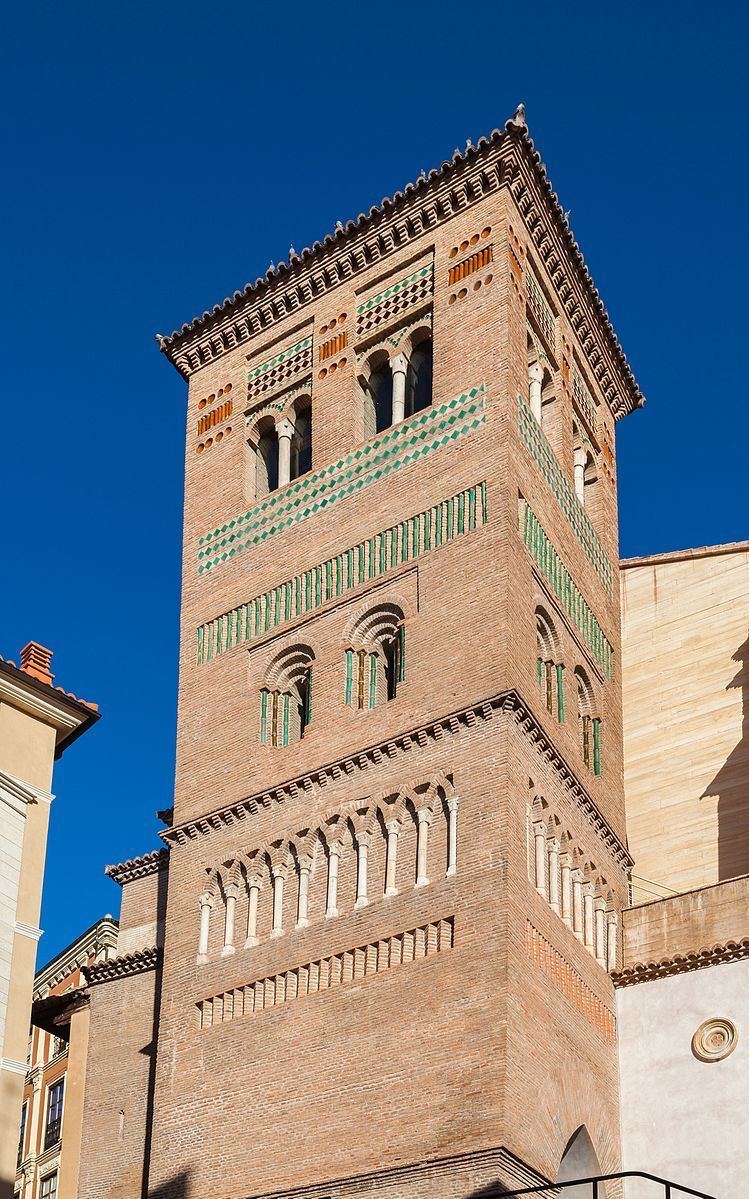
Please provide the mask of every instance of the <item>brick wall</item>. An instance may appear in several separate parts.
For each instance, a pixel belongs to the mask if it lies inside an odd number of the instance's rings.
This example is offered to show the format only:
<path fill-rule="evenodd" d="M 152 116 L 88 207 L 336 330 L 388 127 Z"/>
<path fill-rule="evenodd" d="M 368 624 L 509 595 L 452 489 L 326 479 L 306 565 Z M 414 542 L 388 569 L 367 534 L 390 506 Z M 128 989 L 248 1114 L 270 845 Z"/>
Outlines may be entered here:
<path fill-rule="evenodd" d="M 632 966 L 639 963 L 657 962 L 675 955 L 694 952 L 733 940 L 738 941 L 749 936 L 749 876 L 743 876 L 722 883 L 634 907 L 623 912 L 623 932 L 624 966 Z"/>

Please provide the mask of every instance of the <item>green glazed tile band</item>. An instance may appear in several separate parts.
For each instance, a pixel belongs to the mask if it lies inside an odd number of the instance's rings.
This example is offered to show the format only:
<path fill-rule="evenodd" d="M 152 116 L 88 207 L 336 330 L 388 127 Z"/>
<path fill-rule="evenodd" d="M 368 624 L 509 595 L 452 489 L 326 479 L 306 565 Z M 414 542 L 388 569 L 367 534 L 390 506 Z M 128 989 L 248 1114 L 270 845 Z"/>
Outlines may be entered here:
<path fill-rule="evenodd" d="M 198 574 L 215 568 L 256 544 L 312 515 L 330 508 L 335 503 L 444 446 L 448 445 L 480 428 L 486 422 L 484 389 L 481 385 L 437 407 L 431 407 L 407 421 L 392 427 L 348 456 L 268 496 L 250 510 L 200 538 L 198 544 Z"/>
<path fill-rule="evenodd" d="M 598 621 L 579 591 L 535 514 L 526 502 L 522 500 L 519 518 L 524 543 L 531 553 L 542 573 L 559 599 L 565 611 L 579 631 L 608 678 L 612 678 L 613 662 L 613 649 L 602 630 Z"/>
<path fill-rule="evenodd" d="M 460 493 L 367 538 L 350 548 L 239 606 L 201 625 L 197 632 L 197 663 L 202 664 L 225 652 L 291 620 L 314 610 L 330 599 L 348 594 L 368 581 L 389 573 L 402 562 L 411 561 L 487 523 L 486 482 L 481 482 Z M 350 677 L 347 673 L 347 698 L 349 695 Z"/>
<path fill-rule="evenodd" d="M 519 430 L 522 438 L 541 470 L 576 536 L 609 594 L 612 594 L 613 570 L 587 515 L 563 473 L 549 444 L 525 400 L 519 394 L 518 398 L 519 414 Z"/>

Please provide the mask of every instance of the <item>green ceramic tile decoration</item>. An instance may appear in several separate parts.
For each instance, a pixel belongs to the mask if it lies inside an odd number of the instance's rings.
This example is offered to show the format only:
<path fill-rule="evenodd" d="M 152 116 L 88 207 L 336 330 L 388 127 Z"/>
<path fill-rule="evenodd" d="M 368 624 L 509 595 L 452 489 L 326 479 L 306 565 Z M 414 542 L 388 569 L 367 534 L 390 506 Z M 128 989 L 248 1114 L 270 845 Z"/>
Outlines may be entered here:
<path fill-rule="evenodd" d="M 563 473 L 547 440 L 523 398 L 518 395 L 519 417 L 519 430 L 522 438 L 541 470 L 550 488 L 598 575 L 611 595 L 613 582 L 613 568 L 588 517 Z"/>
<path fill-rule="evenodd" d="M 599 623 L 586 603 L 534 513 L 525 500 L 520 503 L 519 520 L 524 543 L 531 553 L 542 573 L 559 599 L 565 611 L 581 634 L 608 678 L 612 678 L 613 662 L 613 649 L 603 632 Z"/>
<path fill-rule="evenodd" d="M 411 517 L 406 521 L 379 532 L 321 564 L 280 584 L 274 589 L 206 622 L 197 630 L 197 660 L 200 665 L 224 652 L 290 620 L 312 611 L 331 597 L 329 588 L 312 588 L 312 578 L 329 578 L 329 571 L 336 574 L 339 581 L 337 595 L 347 594 L 367 581 L 385 574 L 399 565 L 401 560 L 398 550 L 399 532 L 402 536 L 403 561 L 415 560 L 444 543 L 469 533 L 487 521 L 486 484 L 482 482 Z M 432 530 L 440 529 L 440 539 L 432 541 Z M 461 510 L 464 515 L 461 529 L 459 518 Z M 369 572 L 364 571 L 368 559 Z M 220 638 L 219 629 L 225 632 Z"/>
<path fill-rule="evenodd" d="M 486 423 L 484 386 L 481 385 L 436 407 L 430 407 L 407 421 L 392 427 L 348 456 L 266 497 L 252 509 L 201 537 L 198 544 L 198 573 L 214 569 L 255 545 L 307 518 L 327 510 L 336 503 L 431 453 L 472 433 Z"/>

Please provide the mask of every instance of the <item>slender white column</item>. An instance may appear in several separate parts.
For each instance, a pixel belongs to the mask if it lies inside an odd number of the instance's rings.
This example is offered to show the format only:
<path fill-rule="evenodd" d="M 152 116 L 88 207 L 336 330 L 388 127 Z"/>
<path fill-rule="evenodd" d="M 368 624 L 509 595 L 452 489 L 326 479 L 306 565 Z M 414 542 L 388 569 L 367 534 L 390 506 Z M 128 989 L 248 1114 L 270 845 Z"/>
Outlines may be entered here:
<path fill-rule="evenodd" d="M 198 954 L 199 958 L 205 958 L 208 953 L 210 922 L 210 916 L 214 901 L 213 896 L 207 895 L 203 895 L 200 899 L 200 924 Z"/>
<path fill-rule="evenodd" d="M 397 820 L 386 822 L 387 833 L 386 866 L 385 895 L 392 896 L 398 893 L 396 882 L 397 845 L 401 827 Z"/>
<path fill-rule="evenodd" d="M 575 493 L 580 503 L 584 505 L 585 501 L 585 481 L 586 451 L 581 447 L 574 450 L 574 487 Z"/>
<path fill-rule="evenodd" d="M 534 822 L 533 826 L 534 838 L 535 880 L 536 888 L 543 897 L 548 899 L 547 882 L 546 876 L 547 870 L 546 829 L 544 822 Z"/>
<path fill-rule="evenodd" d="M 572 870 L 573 917 L 573 930 L 578 939 L 583 940 L 584 917 L 583 906 L 583 888 L 584 876 L 581 870 L 579 868 Z"/>
<path fill-rule="evenodd" d="M 224 936 L 224 944 L 222 950 L 222 956 L 227 956 L 235 953 L 234 938 L 234 932 L 235 916 L 237 897 L 237 891 L 235 887 L 226 888 L 226 906 Z"/>
<path fill-rule="evenodd" d="M 571 927 L 572 925 L 572 899 L 571 856 L 567 853 L 560 855 L 561 893 L 561 915 L 566 924 Z"/>
<path fill-rule="evenodd" d="M 273 892 L 273 907 L 271 937 L 277 937 L 283 934 L 283 903 L 284 887 L 287 871 L 286 866 L 275 866 L 271 869 Z"/>
<path fill-rule="evenodd" d="M 542 414 L 542 402 L 543 366 L 538 362 L 531 364 L 528 370 L 529 384 L 529 393 L 531 412 L 538 423 L 541 424 Z"/>
<path fill-rule="evenodd" d="M 297 920 L 296 928 L 306 927 L 309 923 L 308 912 L 309 883 L 311 866 L 311 860 L 308 858 L 301 858 L 299 862 L 299 886 Z"/>
<path fill-rule="evenodd" d="M 605 902 L 602 897 L 597 897 L 594 901 L 595 941 L 595 957 L 602 966 L 606 967 L 606 928 L 605 919 L 606 913 Z"/>
<path fill-rule="evenodd" d="M 560 915 L 559 867 L 559 851 L 560 847 L 559 842 L 556 838 L 551 838 L 548 843 L 548 864 L 549 886 L 549 902 L 553 911 Z"/>
<path fill-rule="evenodd" d="M 398 354 L 392 359 L 390 364 L 392 373 L 393 384 L 392 389 L 392 424 L 394 425 L 403 421 L 405 413 L 405 403 L 407 368 L 408 364 L 406 356 L 402 354 Z"/>
<path fill-rule="evenodd" d="M 338 917 L 337 901 L 338 873 L 341 848 L 340 844 L 335 843 L 329 846 L 328 857 L 327 892 L 325 918 Z"/>
<path fill-rule="evenodd" d="M 609 971 L 615 970 L 617 966 L 617 914 L 609 911 L 606 915 L 606 966 Z"/>
<path fill-rule="evenodd" d="M 367 886 L 368 852 L 372 836 L 368 833 L 363 833 L 356 836 L 357 858 L 357 891 L 355 903 L 355 908 L 359 909 L 368 905 Z"/>
<path fill-rule="evenodd" d="M 428 852 L 428 830 L 432 820 L 432 812 L 426 808 L 422 808 L 417 813 L 417 876 L 415 886 L 423 886 L 428 884 L 430 880 L 427 874 Z"/>
<path fill-rule="evenodd" d="M 589 950 L 594 951 L 595 947 L 594 891 L 593 883 L 586 883 L 583 887 L 583 913 L 584 935 L 584 943 Z"/>
<path fill-rule="evenodd" d="M 450 877 L 455 875 L 457 871 L 457 822 L 458 796 L 455 795 L 448 798 L 447 802 L 448 812 L 448 861 L 447 865 L 446 876 Z"/>
<path fill-rule="evenodd" d="M 254 878 L 249 880 L 249 897 L 248 912 L 247 935 L 245 943 L 245 947 L 250 947 L 258 944 L 257 927 L 258 905 L 260 887 L 260 883 L 258 879 Z"/>
<path fill-rule="evenodd" d="M 291 444 L 294 431 L 292 424 L 286 419 L 277 422 L 276 429 L 278 441 L 278 486 L 281 487 L 287 484 L 290 480 Z"/>

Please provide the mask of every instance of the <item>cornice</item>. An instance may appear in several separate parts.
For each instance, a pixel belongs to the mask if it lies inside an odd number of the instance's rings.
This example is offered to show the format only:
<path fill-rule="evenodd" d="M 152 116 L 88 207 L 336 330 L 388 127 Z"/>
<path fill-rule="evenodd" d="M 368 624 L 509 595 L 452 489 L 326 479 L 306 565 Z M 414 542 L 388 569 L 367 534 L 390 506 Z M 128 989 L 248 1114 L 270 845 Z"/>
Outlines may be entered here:
<path fill-rule="evenodd" d="M 105 916 L 80 936 L 36 973 L 34 981 L 34 999 L 40 999 L 45 994 L 87 963 L 89 954 L 102 949 L 116 950 L 119 923 L 110 916 Z"/>
<path fill-rule="evenodd" d="M 51 803 L 54 798 L 52 794 L 0 769 L 0 801 L 4 802 L 19 814 L 25 816 L 26 807 L 30 804 L 40 802 Z"/>
<path fill-rule="evenodd" d="M 10 663 L 1 663 L 7 669 L 0 669 L 0 699 L 23 711 L 53 726 L 58 731 L 58 745 L 84 726 L 98 719 L 99 714 L 96 708 L 59 689 L 39 683 L 31 677 L 27 680 L 23 672 L 15 668 L 10 674 Z"/>
<path fill-rule="evenodd" d="M 481 721 L 487 722 L 504 713 L 511 715 L 526 736 L 530 738 L 540 756 L 555 769 L 561 780 L 622 869 L 629 869 L 634 863 L 625 846 L 608 824 L 595 803 L 518 693 L 511 689 L 462 708 L 429 722 L 284 782 L 273 788 L 253 795 L 162 831 L 160 835 L 169 845 L 176 847 L 242 821 L 264 808 L 287 802 L 322 787 L 404 753 L 423 748 L 475 726 Z"/>
<path fill-rule="evenodd" d="M 568 316 L 615 415 L 620 415 L 642 404 L 643 398 L 559 201 L 526 126 L 524 116 L 519 113 L 503 127 L 455 154 L 435 169 L 346 224 L 337 223 L 335 232 L 279 265 L 168 336 L 156 335 L 161 349 L 184 378 L 251 339 L 359 273 L 437 227 L 504 185 L 509 186 L 529 233 L 552 276 Z M 594 332 L 600 335 L 603 348 L 590 347 Z"/>
<path fill-rule="evenodd" d="M 110 865 L 105 868 L 105 874 L 121 886 L 154 873 L 167 867 L 168 861 L 168 850 L 161 848 L 148 853 L 120 864 Z"/>
<path fill-rule="evenodd" d="M 156 947 L 146 949 L 121 956 L 83 968 L 89 987 L 150 971 L 156 968 L 161 958 L 161 950 Z"/>
<path fill-rule="evenodd" d="M 689 972 L 729 962 L 741 960 L 749 957 L 749 936 L 738 941 L 731 940 L 684 954 L 680 954 L 647 963 L 637 963 L 610 974 L 615 987 L 620 988 Z"/>

